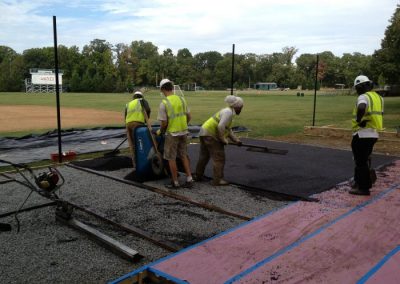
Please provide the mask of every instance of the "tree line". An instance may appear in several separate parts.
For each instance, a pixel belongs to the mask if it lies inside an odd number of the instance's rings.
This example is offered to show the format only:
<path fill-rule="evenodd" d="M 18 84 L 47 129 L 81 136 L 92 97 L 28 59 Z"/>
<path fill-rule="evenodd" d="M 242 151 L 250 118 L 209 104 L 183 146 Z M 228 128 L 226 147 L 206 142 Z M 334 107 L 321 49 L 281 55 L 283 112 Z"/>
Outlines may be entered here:
<path fill-rule="evenodd" d="M 222 54 L 216 51 L 210 51 L 193 54 L 186 48 L 179 49 L 175 55 L 169 47 L 160 53 L 158 47 L 151 42 L 136 40 L 129 44 L 121 43 L 113 45 L 103 39 L 94 39 L 80 51 L 76 46 L 69 47 L 58 45 L 59 67 L 63 72 L 63 86 L 72 92 L 124 92 L 139 87 L 155 87 L 162 78 L 168 77 L 184 89 L 192 89 L 195 85 L 210 89 L 225 89 L 231 86 L 231 75 L 232 53 Z M 337 84 L 343 84 L 347 87 L 351 87 L 356 76 L 364 73 L 380 85 L 400 83 L 400 8 L 398 4 L 396 10 L 390 21 L 381 44 L 381 48 L 370 55 L 365 55 L 358 52 L 346 53 L 341 56 L 335 56 L 330 50 L 319 53 L 318 72 L 316 68 L 316 54 L 302 54 L 294 59 L 298 51 L 297 47 L 285 47 L 279 52 L 258 55 L 253 53 L 235 54 L 234 87 L 240 89 L 252 87 L 258 82 L 274 82 L 283 88 L 296 88 L 300 86 L 304 89 L 313 89 L 316 70 L 318 75 L 318 85 L 324 87 L 333 87 Z M 24 91 L 24 78 L 30 78 L 29 68 L 54 69 L 54 47 L 33 48 L 25 50 L 21 55 L 8 46 L 0 46 L 0 91 Z"/>

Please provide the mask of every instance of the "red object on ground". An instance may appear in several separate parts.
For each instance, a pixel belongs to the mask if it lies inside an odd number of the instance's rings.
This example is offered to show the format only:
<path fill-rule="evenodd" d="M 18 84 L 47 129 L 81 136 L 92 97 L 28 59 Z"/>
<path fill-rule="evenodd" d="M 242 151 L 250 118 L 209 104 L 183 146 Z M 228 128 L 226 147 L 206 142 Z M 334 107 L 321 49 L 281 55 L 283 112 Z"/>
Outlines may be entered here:
<path fill-rule="evenodd" d="M 76 158 L 76 152 L 72 151 L 67 151 L 69 152 L 63 152 L 62 155 L 62 161 L 68 161 L 72 160 Z M 51 160 L 55 162 L 58 162 L 59 160 L 59 154 L 57 153 L 52 153 L 51 156 Z"/>

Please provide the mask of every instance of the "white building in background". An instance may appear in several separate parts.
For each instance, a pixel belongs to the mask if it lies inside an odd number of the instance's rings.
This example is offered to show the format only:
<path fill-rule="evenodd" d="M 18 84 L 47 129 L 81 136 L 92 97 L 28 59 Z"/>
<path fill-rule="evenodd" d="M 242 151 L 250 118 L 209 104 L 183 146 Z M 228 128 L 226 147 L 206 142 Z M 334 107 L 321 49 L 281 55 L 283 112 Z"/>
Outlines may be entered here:
<path fill-rule="evenodd" d="M 55 93 L 56 89 L 56 78 L 54 69 L 45 69 L 31 68 L 30 70 L 31 78 L 26 78 L 25 83 L 26 93 Z M 58 78 L 59 82 L 59 91 L 62 92 L 62 79 L 63 71 L 59 70 Z"/>

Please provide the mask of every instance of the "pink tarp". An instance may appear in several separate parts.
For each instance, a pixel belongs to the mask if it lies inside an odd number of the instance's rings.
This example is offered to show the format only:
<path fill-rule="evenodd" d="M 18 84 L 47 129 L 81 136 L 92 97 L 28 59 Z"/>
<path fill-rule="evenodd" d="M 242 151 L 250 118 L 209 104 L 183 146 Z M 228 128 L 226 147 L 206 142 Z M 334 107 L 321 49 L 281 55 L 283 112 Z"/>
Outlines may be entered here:
<path fill-rule="evenodd" d="M 310 283 L 354 283 L 365 275 L 377 263 L 395 247 L 400 243 L 400 228 L 398 218 L 400 214 L 400 161 L 396 161 L 393 165 L 378 173 L 378 180 L 372 190 L 371 196 L 355 196 L 348 194 L 349 186 L 343 185 L 317 195 L 319 202 L 297 202 L 282 209 L 247 223 L 235 229 L 149 266 L 167 276 L 191 283 L 266 283 L 274 282 L 291 283 L 305 282 Z"/>
<path fill-rule="evenodd" d="M 384 259 L 382 265 L 379 263 L 378 267 L 375 272 L 375 269 L 368 274 L 365 281 L 359 282 L 369 284 L 379 284 L 383 283 L 388 284 L 396 284 L 400 283 L 400 245 L 393 251 L 396 252 L 387 259 L 388 260 Z"/>

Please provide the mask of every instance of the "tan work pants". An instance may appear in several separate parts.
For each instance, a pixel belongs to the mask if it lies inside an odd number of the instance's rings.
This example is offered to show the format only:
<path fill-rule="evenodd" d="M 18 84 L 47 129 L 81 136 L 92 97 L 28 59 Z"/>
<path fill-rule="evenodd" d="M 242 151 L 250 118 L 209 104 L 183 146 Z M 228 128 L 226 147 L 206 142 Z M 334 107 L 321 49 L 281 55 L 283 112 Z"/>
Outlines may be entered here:
<path fill-rule="evenodd" d="M 225 159 L 224 144 L 214 138 L 210 136 L 200 136 L 200 150 L 199 159 L 196 168 L 196 177 L 201 178 L 204 174 L 205 169 L 211 157 L 213 163 L 213 182 L 218 183 L 224 176 L 224 171 Z"/>
<path fill-rule="evenodd" d="M 130 149 L 132 160 L 133 168 L 136 168 L 135 153 L 135 144 L 134 131 L 138 126 L 142 126 L 145 124 L 143 123 L 134 121 L 126 124 L 126 132 Z"/>

